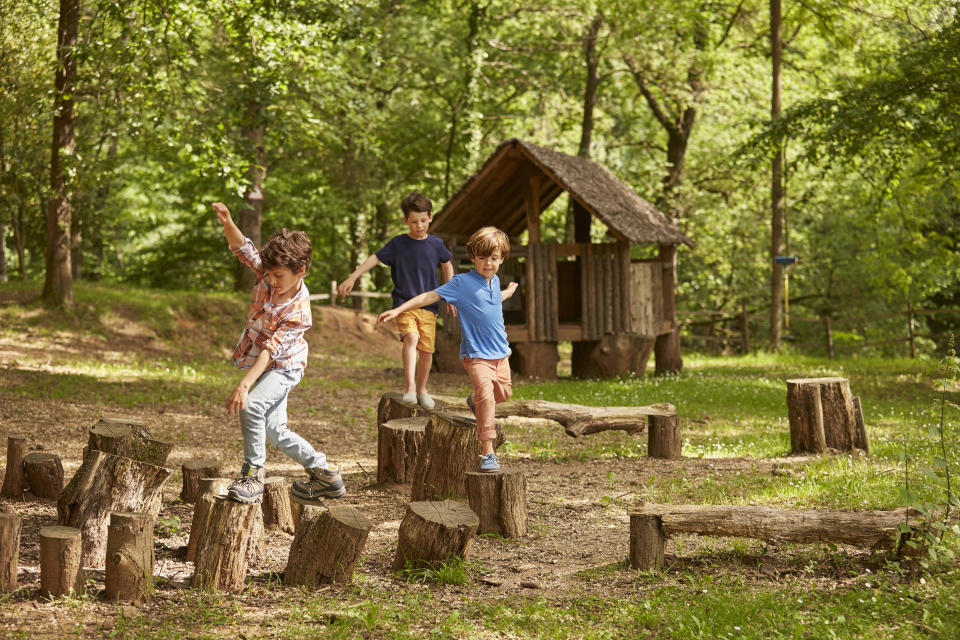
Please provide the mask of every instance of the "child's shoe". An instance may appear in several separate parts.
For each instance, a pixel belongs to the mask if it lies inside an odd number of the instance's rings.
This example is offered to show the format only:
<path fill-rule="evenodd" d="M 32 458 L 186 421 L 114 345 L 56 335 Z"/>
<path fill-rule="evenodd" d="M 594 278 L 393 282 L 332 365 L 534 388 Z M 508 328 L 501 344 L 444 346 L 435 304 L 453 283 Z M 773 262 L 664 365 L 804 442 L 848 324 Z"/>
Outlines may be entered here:
<path fill-rule="evenodd" d="M 495 472 L 501 470 L 495 453 L 492 452 L 481 456 L 480 471 L 485 472 Z"/>
<path fill-rule="evenodd" d="M 417 393 L 410 391 L 412 392 L 406 392 L 402 397 L 402 402 L 407 403 L 415 404 L 418 402 Z"/>
<path fill-rule="evenodd" d="M 263 495 L 263 482 L 265 474 L 265 469 L 244 463 L 241 469 L 241 474 L 229 487 L 227 493 L 227 498 L 234 501 L 247 504 L 256 504 L 261 503 Z"/>
<path fill-rule="evenodd" d="M 470 409 L 474 414 L 476 417 L 476 408 L 473 402 L 472 397 L 472 393 L 466 397 L 466 403 Z"/>
<path fill-rule="evenodd" d="M 434 409 L 435 405 L 435 402 L 432 398 L 429 393 L 425 392 L 424 393 L 416 395 L 417 401 L 420 406 L 425 409 L 430 410 Z"/>
<path fill-rule="evenodd" d="M 316 468 L 306 469 L 308 479 L 294 482 L 290 492 L 296 497 L 306 501 L 320 502 L 321 498 L 340 498 L 346 494 L 345 486 L 338 469 L 333 466 L 328 465 L 326 469 Z"/>

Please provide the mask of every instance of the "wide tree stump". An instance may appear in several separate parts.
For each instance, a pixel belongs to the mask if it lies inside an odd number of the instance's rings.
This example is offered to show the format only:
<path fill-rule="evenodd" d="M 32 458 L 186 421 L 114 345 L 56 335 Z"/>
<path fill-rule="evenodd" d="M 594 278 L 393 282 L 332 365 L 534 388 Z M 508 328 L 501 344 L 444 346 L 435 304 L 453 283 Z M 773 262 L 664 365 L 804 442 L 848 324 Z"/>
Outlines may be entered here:
<path fill-rule="evenodd" d="M 479 470 L 479 446 L 475 419 L 444 412 L 434 412 L 427 425 L 414 471 L 410 498 L 415 501 L 428 500 L 457 499 L 466 500 L 466 472 Z"/>
<path fill-rule="evenodd" d="M 63 487 L 64 473 L 61 461 L 57 454 L 46 452 L 33 452 L 26 455 L 23 462 L 24 471 L 31 488 L 31 492 L 37 497 L 47 499 L 57 499 Z"/>
<path fill-rule="evenodd" d="M 521 342 L 513 345 L 510 357 L 510 368 L 520 376 L 544 380 L 557 380 L 557 366 L 559 360 L 557 342 Z"/>
<path fill-rule="evenodd" d="M 420 450 L 429 418 L 424 417 L 394 419 L 382 424 L 378 427 L 378 457 L 377 482 L 381 485 L 392 483 L 401 484 L 412 483 L 417 457 Z"/>
<path fill-rule="evenodd" d="M 852 396 L 847 378 L 829 377 L 825 378 L 808 378 L 787 380 L 787 401 L 792 451 L 796 453 L 812 452 L 820 453 L 829 448 L 841 451 L 857 449 L 868 450 L 867 438 L 862 419 L 862 411 L 858 417 L 859 404 Z"/>
<path fill-rule="evenodd" d="M 215 497 L 208 522 L 198 542 L 194 561 L 195 571 L 192 581 L 192 587 L 208 590 L 235 592 L 243 588 L 247 571 L 250 548 L 257 546 L 257 526 L 263 527 L 260 505 L 239 503 L 223 497 Z"/>
<path fill-rule="evenodd" d="M 105 565 L 105 587 L 104 598 L 109 601 L 120 602 L 147 603 L 152 599 L 154 554 L 153 545 L 153 518 L 147 513 L 123 513 L 113 512 L 108 526 L 107 547 Z"/>
<path fill-rule="evenodd" d="M 578 342 L 571 359 L 572 375 L 577 378 L 610 378 L 631 373 L 642 376 L 646 370 L 655 342 L 653 338 L 620 332 L 606 335 L 600 340 Z"/>
<path fill-rule="evenodd" d="M 421 501 L 409 503 L 399 529 L 399 537 L 393 570 L 398 571 L 408 567 L 418 568 L 425 567 L 434 567 L 454 557 L 465 558 L 479 525 L 479 518 L 470 508 L 459 502 L 447 500 L 439 502 Z"/>
<path fill-rule="evenodd" d="M 664 553 L 666 537 L 664 533 L 660 517 L 656 515 L 635 513 L 630 515 L 630 536 L 629 563 L 632 568 L 643 570 L 653 569 L 662 567 L 664 560 Z"/>
<path fill-rule="evenodd" d="M 111 511 L 146 513 L 155 519 L 161 507 L 162 488 L 172 473 L 170 469 L 155 466 L 129 458 L 108 454 L 98 450 L 92 450 L 59 496 L 57 504 L 59 524 L 81 529 L 83 533 L 83 561 L 86 566 L 103 567 L 106 548 L 107 530 Z"/>
<path fill-rule="evenodd" d="M 223 496 L 232 481 L 227 478 L 201 478 L 198 487 L 200 494 L 195 503 L 185 560 L 192 563 L 195 559 L 195 554 L 198 541 L 208 523 L 214 500 L 217 496 Z"/>
<path fill-rule="evenodd" d="M 266 528 L 276 529 L 292 534 L 295 530 L 292 513 L 290 495 L 290 487 L 285 477 L 269 477 L 264 480 L 264 493 L 261 505 L 263 517 L 263 523 Z"/>
<path fill-rule="evenodd" d="M 174 444 L 153 439 L 143 422 L 126 418 L 102 418 L 90 430 L 87 445 L 84 450 L 84 459 L 88 456 L 90 451 L 97 450 L 114 455 L 126 457 L 157 466 L 164 466 Z"/>
<path fill-rule="evenodd" d="M 0 513 L 0 592 L 9 592 L 17 589 L 18 562 L 22 519 L 15 514 Z"/>
<path fill-rule="evenodd" d="M 333 506 L 328 509 L 315 506 L 305 506 L 289 554 L 283 580 L 286 585 L 305 585 L 311 587 L 324 584 L 340 584 L 350 582 L 356 565 L 363 551 L 372 523 L 353 506 Z"/>
<path fill-rule="evenodd" d="M 402 401 L 402 394 L 395 392 L 388 392 L 381 395 L 377 411 L 377 426 L 396 419 L 429 416 L 431 412 L 421 407 L 416 403 L 407 403 Z M 436 406 L 434 410 L 441 409 L 443 405 L 442 401 L 437 401 Z"/>
<path fill-rule="evenodd" d="M 679 423 L 679 417 L 674 413 L 670 415 L 649 415 L 648 442 L 648 457 L 666 459 L 676 459 L 681 457 L 682 442 Z M 674 410 L 672 405 L 664 403 L 658 406 Z"/>
<path fill-rule="evenodd" d="M 503 469 L 498 472 L 467 472 L 467 489 L 470 508 L 479 518 L 478 533 L 496 533 L 506 538 L 523 537 L 527 532 L 527 510 L 525 477 L 522 471 L 514 469 Z"/>
<path fill-rule="evenodd" d="M 181 465 L 182 477 L 183 482 L 180 496 L 182 503 L 193 504 L 202 494 L 200 487 L 200 480 L 204 478 L 218 478 L 221 474 L 221 467 L 220 463 L 214 460 L 188 460 Z"/>
<path fill-rule="evenodd" d="M 23 463 L 26 454 L 27 444 L 25 435 L 17 434 L 8 435 L 7 447 L 6 468 L 3 483 L 0 489 L 0 497 L 21 499 L 26 485 L 26 477 L 24 472 Z"/>
<path fill-rule="evenodd" d="M 83 573 L 82 532 L 75 527 L 49 526 L 41 529 L 39 535 L 41 582 L 40 595 L 45 596 L 56 596 L 67 595 L 72 592 L 81 593 L 83 589 Z"/>

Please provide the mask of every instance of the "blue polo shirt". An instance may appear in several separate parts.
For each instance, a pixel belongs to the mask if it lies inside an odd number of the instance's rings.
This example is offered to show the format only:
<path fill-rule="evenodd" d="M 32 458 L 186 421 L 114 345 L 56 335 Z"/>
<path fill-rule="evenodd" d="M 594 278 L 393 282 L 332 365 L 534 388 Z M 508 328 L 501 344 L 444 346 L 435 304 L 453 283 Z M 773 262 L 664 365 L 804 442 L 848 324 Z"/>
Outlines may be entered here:
<path fill-rule="evenodd" d="M 460 349 L 460 359 L 467 357 L 494 360 L 506 357 L 511 353 L 504 324 L 499 276 L 494 275 L 490 282 L 475 270 L 458 274 L 435 291 L 443 300 L 455 306 L 458 312 L 462 338 Z"/>
<path fill-rule="evenodd" d="M 430 235 L 421 240 L 414 239 L 407 234 L 402 234 L 391 239 L 376 255 L 381 262 L 391 268 L 391 275 L 394 285 L 392 293 L 393 307 L 398 306 L 422 293 L 436 289 L 439 284 L 437 273 L 437 267 L 451 259 L 451 254 L 440 238 Z M 424 308 L 435 313 L 439 313 L 439 302 Z"/>

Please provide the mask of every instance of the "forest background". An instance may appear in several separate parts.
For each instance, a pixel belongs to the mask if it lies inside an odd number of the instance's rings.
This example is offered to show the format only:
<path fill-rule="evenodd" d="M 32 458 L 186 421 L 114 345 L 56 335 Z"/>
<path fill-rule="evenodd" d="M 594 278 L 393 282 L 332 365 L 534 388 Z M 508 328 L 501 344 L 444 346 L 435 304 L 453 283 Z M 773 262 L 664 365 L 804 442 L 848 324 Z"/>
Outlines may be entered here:
<path fill-rule="evenodd" d="M 902 353 L 909 310 L 920 355 L 936 350 L 960 324 L 960 213 L 957 192 L 960 145 L 960 32 L 956 2 L 887 0 L 717 1 L 591 1 L 439 0 L 410 1 L 216 0 L 205 2 L 70 0 L 0 0 L 0 279 L 44 280 L 44 298 L 53 306 L 70 308 L 75 280 L 97 280 L 157 288 L 224 290 L 248 286 L 223 255 L 223 238 L 208 204 L 223 199 L 256 242 L 283 226 L 308 230 L 316 247 L 307 286 L 321 293 L 403 228 L 398 201 L 414 188 L 431 196 L 438 210 L 504 138 L 515 137 L 598 161 L 674 219 L 697 245 L 679 250 L 678 309 L 733 319 L 748 311 L 754 331 L 780 346 L 777 284 L 784 270 L 771 260 L 776 254 L 800 258 L 788 273 L 797 349 L 823 352 L 818 323 L 830 321 L 837 346 L 861 345 L 860 352 Z M 566 201 L 561 198 L 546 212 L 545 240 L 568 234 Z M 386 269 L 371 274 L 366 287 L 390 290 Z M 773 68 L 782 68 L 782 114 L 775 105 Z M 723 339 L 704 343 L 687 340 L 687 346 L 731 348 Z"/>

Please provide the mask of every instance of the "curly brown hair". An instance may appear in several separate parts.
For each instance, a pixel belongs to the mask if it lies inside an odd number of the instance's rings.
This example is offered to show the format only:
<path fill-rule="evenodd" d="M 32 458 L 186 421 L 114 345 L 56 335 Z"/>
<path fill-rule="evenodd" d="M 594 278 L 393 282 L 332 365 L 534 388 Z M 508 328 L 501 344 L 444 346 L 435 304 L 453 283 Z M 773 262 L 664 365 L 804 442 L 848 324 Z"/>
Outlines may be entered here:
<path fill-rule="evenodd" d="M 305 232 L 283 228 L 273 234 L 261 251 L 261 259 L 264 268 L 285 267 L 296 273 L 302 268 L 306 271 L 310 267 L 312 255 L 312 245 L 311 241 Z"/>
<path fill-rule="evenodd" d="M 487 226 L 479 229 L 471 235 L 466 245 L 468 258 L 472 260 L 476 257 L 487 257 L 493 254 L 495 250 L 499 249 L 503 260 L 508 258 L 510 251 L 510 244 L 508 236 L 501 230 L 493 226 Z"/>

